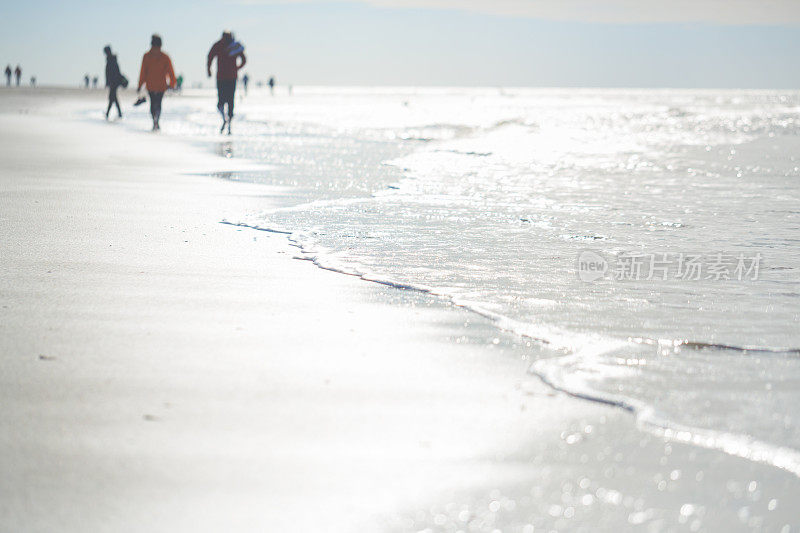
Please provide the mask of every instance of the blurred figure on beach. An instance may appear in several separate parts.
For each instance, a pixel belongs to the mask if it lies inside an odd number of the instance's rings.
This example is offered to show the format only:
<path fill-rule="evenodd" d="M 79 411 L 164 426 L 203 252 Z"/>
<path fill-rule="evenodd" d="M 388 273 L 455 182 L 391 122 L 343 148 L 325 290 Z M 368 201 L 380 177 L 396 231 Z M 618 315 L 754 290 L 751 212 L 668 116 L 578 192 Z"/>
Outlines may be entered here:
<path fill-rule="evenodd" d="M 177 92 L 181 92 L 184 79 L 184 78 L 183 74 L 179 74 L 176 81 L 176 90 Z"/>
<path fill-rule="evenodd" d="M 37 79 L 35 76 L 32 76 L 30 79 L 30 83 L 31 87 L 36 87 Z"/>
<path fill-rule="evenodd" d="M 21 77 L 22 75 L 22 71 L 20 65 L 17 65 L 14 72 L 16 79 L 16 86 L 20 86 Z"/>
<path fill-rule="evenodd" d="M 7 86 L 10 86 L 11 84 L 12 71 L 10 65 L 7 65 L 6 69 L 5 70 L 6 82 Z"/>
<path fill-rule="evenodd" d="M 243 82 L 244 94 L 247 95 L 248 88 L 249 78 L 248 74 L 245 73 L 242 79 Z"/>
<path fill-rule="evenodd" d="M 151 49 L 143 56 L 137 90 L 137 94 L 141 92 L 142 86 L 146 86 L 150 102 L 150 110 L 153 121 L 153 131 L 161 130 L 159 122 L 163 97 L 168 87 L 175 89 L 176 79 L 172 63 L 168 55 L 161 50 L 162 38 L 157 34 L 153 34 L 151 38 Z"/>
<path fill-rule="evenodd" d="M 92 79 L 92 88 L 96 89 L 98 85 L 98 82 L 99 80 L 97 76 L 94 76 Z"/>
<path fill-rule="evenodd" d="M 87 90 L 89 88 L 90 78 L 89 74 L 85 74 L 84 79 L 84 86 Z"/>
<path fill-rule="evenodd" d="M 274 75 L 269 78 L 268 84 L 270 89 L 270 93 L 273 95 L 274 95 L 274 91 L 275 81 Z"/>
<path fill-rule="evenodd" d="M 113 104 L 115 105 L 118 113 L 118 118 L 123 118 L 117 96 L 117 91 L 120 86 L 128 84 L 123 82 L 124 78 L 121 73 L 118 63 L 117 56 L 113 54 L 110 45 L 106 45 L 103 50 L 106 57 L 105 78 L 105 86 L 109 89 L 108 98 L 108 106 L 105 114 L 107 121 Z"/>
<path fill-rule="evenodd" d="M 223 122 L 220 133 L 224 131 L 227 124 L 228 135 L 231 133 L 231 123 L 233 116 L 235 91 L 238 72 L 246 63 L 246 58 L 244 54 L 244 47 L 233 38 L 233 34 L 225 29 L 220 40 L 214 43 L 208 54 L 207 61 L 207 75 L 211 77 L 211 65 L 216 57 L 217 67 L 218 110 L 222 116 Z M 227 104 L 227 116 L 224 110 Z M 237 61 L 241 57 L 241 62 Z"/>

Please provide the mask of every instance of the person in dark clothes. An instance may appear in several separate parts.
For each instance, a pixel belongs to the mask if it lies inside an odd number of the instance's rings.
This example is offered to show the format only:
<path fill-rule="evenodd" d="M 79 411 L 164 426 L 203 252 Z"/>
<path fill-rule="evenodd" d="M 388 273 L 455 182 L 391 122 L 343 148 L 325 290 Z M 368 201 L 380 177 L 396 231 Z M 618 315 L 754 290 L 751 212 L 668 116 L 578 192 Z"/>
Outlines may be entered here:
<path fill-rule="evenodd" d="M 207 57 L 207 75 L 211 77 L 211 65 L 216 57 L 217 63 L 218 110 L 222 116 L 223 122 L 220 132 L 223 133 L 227 124 L 228 134 L 230 134 L 234 107 L 234 99 L 238 72 L 246 63 L 243 46 L 234 40 L 232 32 L 226 30 L 222 33 L 222 38 L 213 45 Z M 227 116 L 224 110 L 227 104 Z M 241 62 L 237 61 L 241 57 Z"/>
<path fill-rule="evenodd" d="M 16 81 L 16 86 L 19 86 L 21 81 L 22 71 L 20 65 L 17 65 L 14 72 L 15 73 Z"/>
<path fill-rule="evenodd" d="M 108 98 L 108 106 L 105 115 L 108 120 L 112 105 L 116 105 L 118 117 L 122 118 L 121 108 L 117 96 L 118 87 L 123 84 L 123 77 L 120 71 L 116 55 L 113 54 L 110 46 L 105 46 L 104 51 L 106 58 L 105 79 L 106 77 L 105 86 L 109 89 Z"/>
<path fill-rule="evenodd" d="M 6 78 L 7 86 L 10 86 L 11 84 L 12 70 L 10 65 L 7 65 L 6 69 L 5 70 L 5 74 Z"/>
<path fill-rule="evenodd" d="M 268 83 L 270 90 L 271 94 L 274 95 L 275 79 L 274 77 L 270 77 L 268 81 Z"/>

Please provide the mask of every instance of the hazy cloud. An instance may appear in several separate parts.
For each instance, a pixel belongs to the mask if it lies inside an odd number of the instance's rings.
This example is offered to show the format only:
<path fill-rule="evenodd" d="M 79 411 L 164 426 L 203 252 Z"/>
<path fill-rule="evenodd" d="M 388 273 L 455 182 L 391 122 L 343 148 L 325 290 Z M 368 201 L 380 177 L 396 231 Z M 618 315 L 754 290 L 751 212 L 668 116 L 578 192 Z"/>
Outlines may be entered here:
<path fill-rule="evenodd" d="M 390 8 L 413 8 L 454 9 L 493 14 L 568 21 L 615 23 L 677 22 L 701 22 L 740 25 L 800 25 L 800 0 L 354 0 L 355 2 Z M 237 3 L 256 4 L 272 4 L 334 2 L 342 0 L 241 0 Z"/>

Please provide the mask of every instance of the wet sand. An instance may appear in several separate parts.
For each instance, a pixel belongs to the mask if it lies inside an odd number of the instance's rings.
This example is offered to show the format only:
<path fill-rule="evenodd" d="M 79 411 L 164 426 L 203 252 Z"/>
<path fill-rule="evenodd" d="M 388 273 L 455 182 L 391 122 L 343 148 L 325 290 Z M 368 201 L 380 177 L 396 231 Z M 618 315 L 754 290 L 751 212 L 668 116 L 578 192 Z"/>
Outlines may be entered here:
<path fill-rule="evenodd" d="M 800 485 L 792 474 L 720 453 L 668 442 L 639 430 L 629 413 L 552 392 L 525 371 L 536 351 L 521 339 L 495 331 L 488 321 L 441 301 L 331 273 L 297 259 L 284 237 L 219 223 L 230 215 L 289 202 L 292 190 L 220 180 L 207 174 L 236 169 L 237 164 L 166 137 L 69 117 L 59 103 L 102 102 L 102 95 L 49 92 L 46 100 L 27 90 L 0 93 L 2 161 L 0 184 L 0 531 L 407 531 L 430 530 L 527 531 L 525 527 L 595 531 L 639 525 L 656 530 L 780 529 L 796 519 L 789 503 Z"/>

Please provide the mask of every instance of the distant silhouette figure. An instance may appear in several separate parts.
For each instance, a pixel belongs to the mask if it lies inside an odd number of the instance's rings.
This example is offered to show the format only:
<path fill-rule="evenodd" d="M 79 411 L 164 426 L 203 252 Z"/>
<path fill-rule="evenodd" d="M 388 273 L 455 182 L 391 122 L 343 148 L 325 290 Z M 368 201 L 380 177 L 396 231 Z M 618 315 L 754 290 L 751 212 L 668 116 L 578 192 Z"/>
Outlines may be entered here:
<path fill-rule="evenodd" d="M 10 65 L 7 65 L 6 70 L 5 68 L 6 84 L 8 86 L 12 85 L 11 84 L 12 70 Z"/>
<path fill-rule="evenodd" d="M 207 62 L 207 75 L 211 77 L 211 66 L 215 57 L 217 61 L 217 68 L 218 110 L 222 116 L 223 122 L 219 133 L 223 133 L 227 124 L 228 135 L 230 134 L 234 108 L 234 99 L 238 72 L 246 63 L 246 58 L 244 54 L 244 47 L 233 38 L 233 34 L 227 30 L 222 33 L 221 39 L 214 44 L 208 53 Z M 227 105 L 227 117 L 225 111 L 225 105 Z M 242 62 L 237 62 L 240 57 Z"/>
<path fill-rule="evenodd" d="M 21 81 L 22 71 L 20 65 L 17 65 L 14 72 L 16 80 L 16 86 L 19 86 Z"/>
<path fill-rule="evenodd" d="M 291 95 L 292 95 L 293 90 L 293 86 L 292 85 L 288 85 L 288 94 Z"/>
<path fill-rule="evenodd" d="M 117 91 L 119 86 L 128 84 L 121 73 L 116 55 L 113 54 L 110 46 L 106 46 L 103 51 L 106 57 L 105 78 L 105 86 L 109 89 L 108 98 L 108 106 L 105 115 L 108 120 L 112 105 L 116 105 L 118 117 L 122 118 L 121 108 L 117 96 Z"/>
<path fill-rule="evenodd" d="M 247 94 L 249 80 L 249 78 L 248 74 L 244 74 L 243 79 L 242 77 L 244 92 L 246 96 Z"/>
<path fill-rule="evenodd" d="M 271 94 L 274 95 L 275 79 L 274 77 L 270 77 L 268 83 L 270 90 Z"/>
<path fill-rule="evenodd" d="M 92 79 L 92 86 L 95 90 L 96 89 L 98 85 L 99 79 L 96 75 Z"/>
<path fill-rule="evenodd" d="M 176 79 L 172 63 L 168 55 L 161 51 L 162 39 L 158 34 L 153 34 L 151 38 L 151 49 L 143 55 L 137 91 L 137 95 L 141 90 L 142 86 L 146 85 L 150 101 L 150 110 L 153 121 L 153 131 L 160 131 L 160 120 L 162 100 L 167 87 L 176 88 Z"/>
<path fill-rule="evenodd" d="M 30 79 L 30 83 L 31 87 L 36 87 L 37 79 L 35 76 L 32 76 Z"/>
<path fill-rule="evenodd" d="M 177 85 L 176 84 L 176 89 L 178 92 L 182 91 L 182 87 L 184 79 L 183 74 L 179 74 L 176 81 Z"/>
<path fill-rule="evenodd" d="M 90 77 L 87 73 L 84 77 L 84 85 L 87 90 L 89 88 L 90 78 Z"/>

